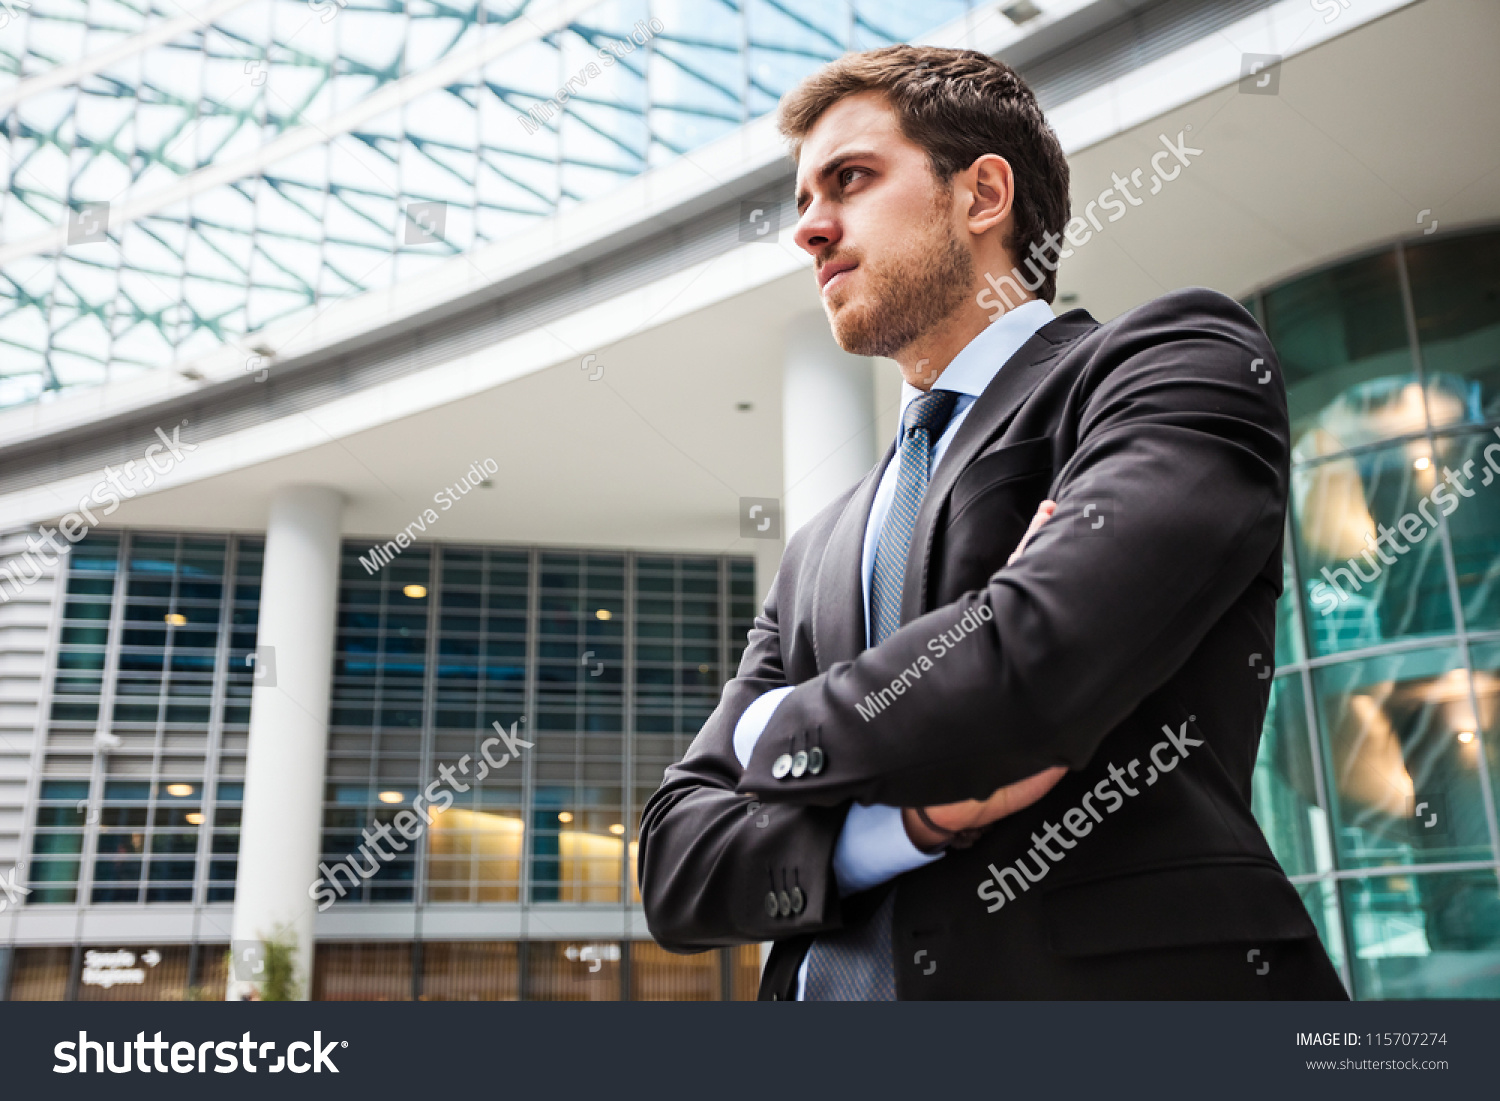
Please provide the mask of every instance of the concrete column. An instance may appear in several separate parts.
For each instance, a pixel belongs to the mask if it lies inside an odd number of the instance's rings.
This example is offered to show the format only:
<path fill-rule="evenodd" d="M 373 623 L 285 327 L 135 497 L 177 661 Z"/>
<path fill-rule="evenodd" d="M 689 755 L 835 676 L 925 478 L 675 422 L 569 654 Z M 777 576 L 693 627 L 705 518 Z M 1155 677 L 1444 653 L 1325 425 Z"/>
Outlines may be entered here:
<path fill-rule="evenodd" d="M 327 734 L 337 604 L 342 497 L 327 486 L 298 485 L 281 488 L 273 496 L 267 528 L 257 638 L 257 666 L 265 671 L 253 688 L 232 938 L 236 942 L 256 942 L 283 926 L 297 938 L 298 978 L 304 999 L 310 995 L 315 904 L 308 891 L 318 874 Z M 234 1001 L 248 993 L 248 984 L 230 977 L 225 997 Z"/>
<path fill-rule="evenodd" d="M 834 341 L 825 315 L 820 311 L 797 316 L 787 325 L 783 383 L 783 534 L 788 537 L 838 495 L 862 478 L 878 460 L 873 366 L 870 358 L 847 355 Z"/>

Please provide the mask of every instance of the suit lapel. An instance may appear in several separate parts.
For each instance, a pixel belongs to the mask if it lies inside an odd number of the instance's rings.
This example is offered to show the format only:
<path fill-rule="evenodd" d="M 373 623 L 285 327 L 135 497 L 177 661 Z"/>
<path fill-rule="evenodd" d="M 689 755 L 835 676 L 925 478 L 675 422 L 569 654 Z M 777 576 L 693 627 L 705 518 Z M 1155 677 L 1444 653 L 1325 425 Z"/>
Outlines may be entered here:
<path fill-rule="evenodd" d="M 927 571 L 936 519 L 957 478 L 987 442 L 1000 431 L 1049 371 L 1049 366 L 1065 346 L 1099 324 L 1084 310 L 1078 309 L 1058 317 L 1041 328 L 1004 364 L 970 409 L 930 479 L 914 525 L 903 585 L 901 623 L 908 622 L 925 612 Z"/>
<path fill-rule="evenodd" d="M 824 546 L 816 575 L 813 611 L 813 646 L 819 672 L 825 671 L 838 662 L 853 660 L 865 647 L 865 622 L 862 571 L 864 536 L 874 498 L 884 471 L 896 451 L 893 439 L 880 463 L 868 474 L 848 501 Z"/>

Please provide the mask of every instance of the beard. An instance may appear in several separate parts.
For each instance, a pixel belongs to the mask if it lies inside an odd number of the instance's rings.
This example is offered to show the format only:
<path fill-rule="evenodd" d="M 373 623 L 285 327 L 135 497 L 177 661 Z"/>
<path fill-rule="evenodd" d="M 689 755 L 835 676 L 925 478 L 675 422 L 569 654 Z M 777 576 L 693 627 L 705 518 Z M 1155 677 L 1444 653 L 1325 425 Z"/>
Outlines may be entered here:
<path fill-rule="evenodd" d="M 831 303 L 825 303 L 834 337 L 843 350 L 854 355 L 891 357 L 956 314 L 968 293 L 973 279 L 973 256 L 958 238 L 946 216 L 948 197 L 940 188 L 917 245 L 876 265 L 858 260 L 865 287 L 858 300 L 835 309 Z"/>

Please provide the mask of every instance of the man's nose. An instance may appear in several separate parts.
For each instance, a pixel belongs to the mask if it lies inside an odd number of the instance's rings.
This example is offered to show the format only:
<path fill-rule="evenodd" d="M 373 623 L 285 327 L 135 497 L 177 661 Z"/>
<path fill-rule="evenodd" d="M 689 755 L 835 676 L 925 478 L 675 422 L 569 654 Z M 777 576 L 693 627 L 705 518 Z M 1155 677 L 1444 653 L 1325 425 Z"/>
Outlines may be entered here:
<path fill-rule="evenodd" d="M 827 206 L 815 201 L 803 213 L 799 220 L 795 235 L 796 244 L 814 257 L 826 251 L 841 239 L 841 229 L 837 220 L 831 214 Z"/>

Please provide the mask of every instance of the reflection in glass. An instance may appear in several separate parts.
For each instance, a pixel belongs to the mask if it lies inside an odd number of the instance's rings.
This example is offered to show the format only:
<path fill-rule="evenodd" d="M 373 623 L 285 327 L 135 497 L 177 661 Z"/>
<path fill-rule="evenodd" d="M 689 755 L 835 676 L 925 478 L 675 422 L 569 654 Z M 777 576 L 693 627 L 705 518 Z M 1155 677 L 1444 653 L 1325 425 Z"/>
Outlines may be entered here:
<path fill-rule="evenodd" d="M 1406 247 L 1405 256 L 1422 358 L 1428 378 L 1445 375 L 1471 380 L 1473 396 L 1466 409 L 1466 420 L 1476 421 L 1500 419 L 1500 234 L 1489 232 L 1418 241 Z"/>
<path fill-rule="evenodd" d="M 1252 810 L 1278 861 L 1290 876 L 1332 870 L 1326 813 L 1319 807 L 1306 724 L 1305 698 L 1300 673 L 1278 678 L 1274 683 L 1252 782 Z"/>
<path fill-rule="evenodd" d="M 1466 624 L 1471 631 L 1500 629 L 1500 474 L 1500 433 L 1493 431 L 1438 439 L 1438 464 L 1445 475 L 1450 474 L 1457 506 L 1446 521 L 1451 537 L 1458 590 Z"/>
<path fill-rule="evenodd" d="M 1492 858 L 1479 773 L 1475 718 L 1469 699 L 1469 678 L 1456 648 L 1408 652 L 1330 666 L 1313 671 L 1324 735 L 1338 860 L 1344 868 L 1392 866 Z"/>
<path fill-rule="evenodd" d="M 1346 957 L 1346 947 L 1340 914 L 1337 883 L 1332 878 L 1297 884 L 1297 890 L 1317 930 L 1318 935 L 1334 967 L 1342 974 Z"/>
<path fill-rule="evenodd" d="M 1500 887 L 1494 870 L 1466 872 L 1388 875 L 1342 881 L 1342 890 L 1353 950 L 1352 971 L 1357 999 L 1500 998 Z"/>
<path fill-rule="evenodd" d="M 1423 429 L 1420 390 L 1413 396 L 1385 381 L 1412 375 L 1412 367 L 1394 253 L 1389 251 L 1294 280 L 1264 294 L 1264 325 L 1275 346 L 1287 386 L 1293 443 L 1303 455 L 1324 454 L 1358 443 Z M 1359 385 L 1375 381 L 1374 390 L 1362 391 Z M 1330 407 L 1336 409 L 1326 422 L 1320 419 Z"/>
<path fill-rule="evenodd" d="M 1472 681 L 1478 712 L 1478 725 L 1476 729 L 1482 738 L 1482 748 L 1475 746 L 1476 751 L 1482 751 L 1488 766 L 1492 798 L 1497 800 L 1496 810 L 1500 812 L 1500 641 L 1471 645 Z"/>
<path fill-rule="evenodd" d="M 1293 525 L 1305 598 L 1304 612 L 1314 653 L 1322 655 L 1399 638 L 1451 633 L 1454 626 L 1440 539 L 1435 527 L 1443 512 L 1458 507 L 1424 439 L 1293 468 L 1292 484 Z"/>

